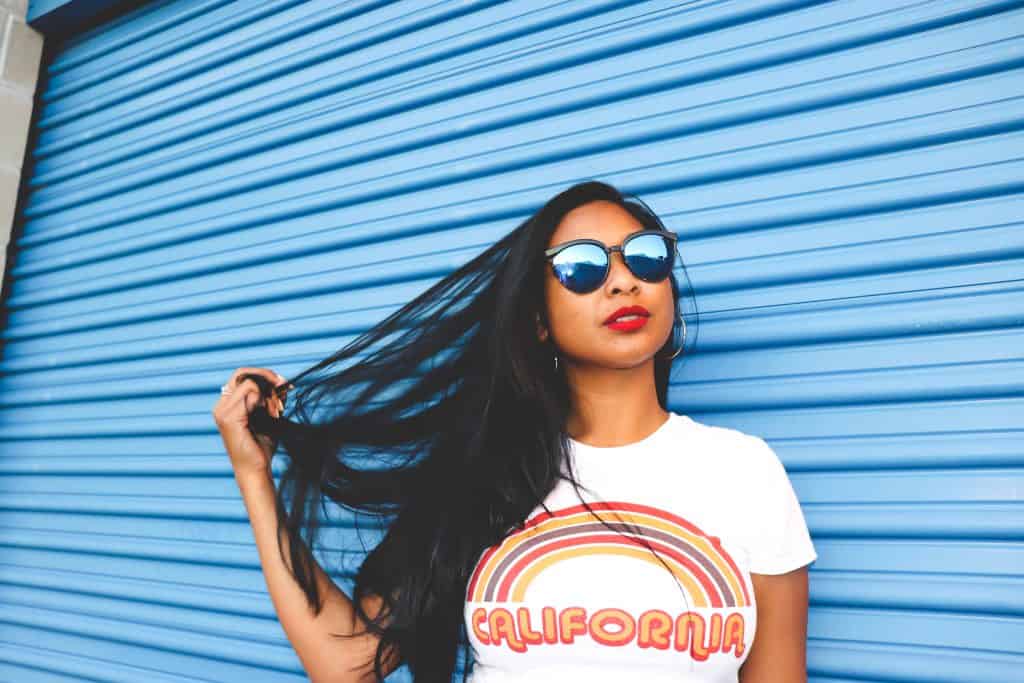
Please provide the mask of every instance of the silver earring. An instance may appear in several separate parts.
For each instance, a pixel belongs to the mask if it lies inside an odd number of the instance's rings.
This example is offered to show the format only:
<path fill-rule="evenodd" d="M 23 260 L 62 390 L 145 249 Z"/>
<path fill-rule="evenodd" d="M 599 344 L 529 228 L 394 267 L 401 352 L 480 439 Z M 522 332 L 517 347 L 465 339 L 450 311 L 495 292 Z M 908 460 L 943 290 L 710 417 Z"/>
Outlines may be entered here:
<path fill-rule="evenodd" d="M 681 315 L 677 315 L 678 318 L 682 325 L 682 342 L 677 350 L 670 356 L 664 358 L 670 360 L 677 356 L 683 349 L 685 345 L 686 335 L 686 324 L 684 320 Z"/>
<path fill-rule="evenodd" d="M 554 359 L 554 369 L 557 373 L 558 367 L 558 358 L 556 353 L 553 357 Z"/>

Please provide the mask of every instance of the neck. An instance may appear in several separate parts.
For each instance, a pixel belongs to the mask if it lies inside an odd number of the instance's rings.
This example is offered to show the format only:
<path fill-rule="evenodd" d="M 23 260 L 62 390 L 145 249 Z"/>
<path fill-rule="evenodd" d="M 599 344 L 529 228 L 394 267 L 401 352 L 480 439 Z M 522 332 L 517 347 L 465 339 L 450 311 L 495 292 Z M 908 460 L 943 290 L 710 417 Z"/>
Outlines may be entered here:
<path fill-rule="evenodd" d="M 601 447 L 613 447 L 638 441 L 653 433 L 669 418 L 669 412 L 663 409 L 658 401 L 654 372 L 654 358 L 640 365 L 629 368 L 614 368 L 591 366 L 582 367 L 567 363 L 565 371 L 570 391 L 572 406 L 565 427 L 571 437 L 586 444 Z"/>

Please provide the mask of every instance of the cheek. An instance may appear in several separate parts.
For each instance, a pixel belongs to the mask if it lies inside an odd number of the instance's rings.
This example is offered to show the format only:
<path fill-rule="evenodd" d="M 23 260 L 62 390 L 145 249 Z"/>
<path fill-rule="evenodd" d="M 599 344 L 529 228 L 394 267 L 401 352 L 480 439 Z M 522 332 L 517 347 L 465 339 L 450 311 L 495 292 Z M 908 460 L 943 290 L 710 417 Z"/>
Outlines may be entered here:
<path fill-rule="evenodd" d="M 549 281 L 545 290 L 545 298 L 547 307 L 550 333 L 560 342 L 569 342 L 584 329 L 588 319 L 588 309 L 582 297 L 573 294 L 556 282 Z"/>

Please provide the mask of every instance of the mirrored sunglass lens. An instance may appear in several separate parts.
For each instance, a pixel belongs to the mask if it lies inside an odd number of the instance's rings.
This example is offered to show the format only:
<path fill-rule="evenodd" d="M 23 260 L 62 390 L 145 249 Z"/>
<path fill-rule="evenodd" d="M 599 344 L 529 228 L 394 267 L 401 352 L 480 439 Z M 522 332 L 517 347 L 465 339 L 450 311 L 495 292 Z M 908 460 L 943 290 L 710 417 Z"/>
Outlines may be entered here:
<path fill-rule="evenodd" d="M 561 283 L 569 289 L 576 292 L 585 292 L 593 290 L 600 285 L 604 278 L 607 261 L 607 255 L 601 248 L 591 244 L 577 244 L 562 250 L 552 258 L 552 265 L 554 273 Z"/>
<path fill-rule="evenodd" d="M 669 239 L 659 235 L 640 235 L 630 240 L 625 249 L 624 258 L 631 269 L 639 278 L 649 281 L 657 281 L 666 278 L 671 271 L 673 254 Z"/>

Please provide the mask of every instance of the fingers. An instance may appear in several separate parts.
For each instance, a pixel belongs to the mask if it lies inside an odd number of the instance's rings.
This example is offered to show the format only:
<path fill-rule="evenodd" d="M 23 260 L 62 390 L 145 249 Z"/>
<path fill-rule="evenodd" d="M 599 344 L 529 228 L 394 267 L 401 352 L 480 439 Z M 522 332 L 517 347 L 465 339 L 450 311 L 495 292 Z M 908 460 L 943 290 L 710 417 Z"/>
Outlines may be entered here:
<path fill-rule="evenodd" d="M 243 404 L 246 413 L 261 402 L 265 400 L 268 412 L 275 417 L 279 417 L 283 412 L 285 404 L 283 397 L 293 385 L 287 383 L 287 388 L 279 389 L 287 380 L 270 369 L 255 367 L 240 367 L 233 372 L 227 383 L 230 393 L 222 395 L 214 409 L 214 414 L 231 411 Z M 255 374 L 266 378 L 275 389 L 268 399 L 264 399 L 258 384 L 250 378 L 240 379 L 245 374 Z M 255 403 L 246 400 L 248 395 L 256 395 Z"/>
<path fill-rule="evenodd" d="M 281 400 L 276 394 L 272 393 L 268 396 L 264 396 L 262 390 L 256 382 L 250 378 L 245 378 L 230 395 L 241 394 L 241 400 L 245 400 L 245 408 L 247 412 L 251 412 L 256 406 L 262 404 L 266 407 L 268 414 L 277 417 L 283 407 Z M 255 397 L 250 401 L 249 396 Z"/>
<path fill-rule="evenodd" d="M 243 367 L 235 370 L 229 381 L 229 387 L 238 384 L 238 378 L 242 375 L 250 373 L 264 376 L 274 386 L 280 385 L 285 379 L 276 373 L 266 368 L 257 368 Z"/>
<path fill-rule="evenodd" d="M 250 403 L 259 403 L 261 399 L 261 394 L 258 386 L 252 380 L 247 380 L 236 386 L 232 390 L 229 394 L 222 396 L 220 410 L 222 412 L 228 414 L 235 412 L 241 404 L 241 410 L 247 415 L 250 411 Z M 251 396 L 255 397 L 255 401 L 247 397 Z"/>

